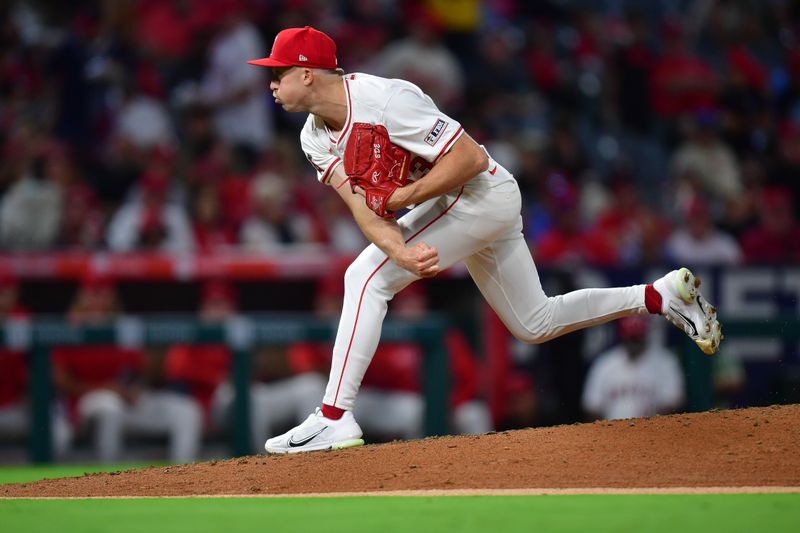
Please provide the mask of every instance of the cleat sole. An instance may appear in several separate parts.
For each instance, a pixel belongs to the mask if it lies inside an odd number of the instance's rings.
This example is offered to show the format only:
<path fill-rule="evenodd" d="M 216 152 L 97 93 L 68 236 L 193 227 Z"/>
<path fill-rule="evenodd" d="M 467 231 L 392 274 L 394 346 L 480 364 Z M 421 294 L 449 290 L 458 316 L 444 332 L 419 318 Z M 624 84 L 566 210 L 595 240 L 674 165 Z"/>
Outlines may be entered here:
<path fill-rule="evenodd" d="M 697 291 L 700 285 L 700 279 L 695 277 L 690 270 L 684 267 L 677 271 L 675 283 L 679 296 L 685 303 L 690 304 L 694 301 L 697 295 Z"/>
<path fill-rule="evenodd" d="M 267 454 L 272 455 L 296 454 L 301 453 L 309 453 L 325 451 L 346 449 L 364 445 L 365 441 L 362 439 L 352 439 L 330 444 L 323 444 L 309 447 L 287 448 L 266 449 Z"/>
<path fill-rule="evenodd" d="M 695 276 L 689 269 L 684 267 L 676 271 L 674 280 L 675 288 L 679 298 L 686 304 L 699 306 L 704 318 L 701 324 L 696 324 L 698 328 L 702 328 L 705 338 L 701 338 L 682 321 L 670 316 L 665 317 L 692 338 L 701 350 L 708 355 L 714 355 L 719 349 L 720 343 L 723 338 L 721 326 L 717 319 L 717 309 L 706 301 L 698 291 L 701 284 L 700 278 Z"/>
<path fill-rule="evenodd" d="M 344 449 L 361 446 L 365 444 L 365 441 L 362 439 L 353 439 L 351 440 L 344 441 L 333 444 L 330 449 L 333 450 L 339 450 Z"/>

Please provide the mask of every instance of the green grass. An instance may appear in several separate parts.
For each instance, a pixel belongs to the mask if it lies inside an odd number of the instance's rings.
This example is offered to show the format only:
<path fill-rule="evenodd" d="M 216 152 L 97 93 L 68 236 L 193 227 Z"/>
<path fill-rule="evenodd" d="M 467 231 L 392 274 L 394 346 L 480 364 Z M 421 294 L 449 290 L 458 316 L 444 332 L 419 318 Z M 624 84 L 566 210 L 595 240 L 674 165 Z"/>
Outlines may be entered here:
<path fill-rule="evenodd" d="M 57 524 L 60 533 L 112 531 L 122 533 L 135 531 L 183 533 L 258 531 L 302 533 L 306 531 L 359 533 L 373 531 L 384 533 L 399 531 L 491 532 L 540 531 L 679 532 L 800 531 L 800 494 L 712 494 L 708 495 L 602 495 L 402 497 L 288 498 L 219 498 L 60 500 L 0 500 L 0 531 L 19 533 L 44 531 Z M 0 467 L 0 484 L 81 475 L 85 473 L 122 470 L 149 465 L 124 464 L 120 465 L 56 465 Z"/>
<path fill-rule="evenodd" d="M 579 531 L 696 532 L 800 531 L 800 494 L 733 494 L 728 495 L 625 495 L 513 496 L 388 497 L 300 498 L 119 499 L 85 500 L 0 500 L 0 530 L 18 533 L 46 531 L 57 524 L 60 533 L 113 531 L 117 533 L 136 532 L 200 533 L 226 531 L 356 532 L 433 531 L 442 532 Z"/>
<path fill-rule="evenodd" d="M 81 476 L 86 473 L 106 472 L 124 470 L 148 466 L 156 463 L 131 463 L 129 464 L 103 465 L 51 465 L 19 466 L 0 466 L 0 484 L 15 483 L 20 483 L 45 479 Z"/>

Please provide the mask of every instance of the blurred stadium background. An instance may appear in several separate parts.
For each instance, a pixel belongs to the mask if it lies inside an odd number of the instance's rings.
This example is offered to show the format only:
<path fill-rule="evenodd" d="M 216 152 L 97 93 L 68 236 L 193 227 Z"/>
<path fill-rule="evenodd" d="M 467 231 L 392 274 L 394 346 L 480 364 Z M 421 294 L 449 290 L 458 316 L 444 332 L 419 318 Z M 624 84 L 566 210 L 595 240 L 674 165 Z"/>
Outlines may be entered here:
<path fill-rule="evenodd" d="M 800 401 L 798 348 L 800 277 L 800 2 L 728 0 L 485 0 L 108 0 L 61 2 L 15 0 L 0 5 L 0 308 L 4 321 L 0 359 L 0 464 L 33 461 L 184 461 L 257 452 L 265 436 L 291 426 L 319 401 L 327 369 L 326 352 L 341 293 L 340 274 L 366 243 L 338 198 L 317 182 L 298 145 L 301 118 L 276 109 L 268 90 L 268 71 L 244 63 L 267 54 L 273 37 L 282 27 L 313 25 L 334 37 L 343 69 L 415 81 L 516 176 L 523 190 L 525 231 L 548 293 L 649 281 L 677 264 L 690 266 L 703 278 L 706 295 L 719 306 L 727 338 L 718 357 L 708 359 L 665 324 L 597 327 L 536 347 L 513 342 L 460 267 L 426 282 L 391 304 L 387 339 L 365 384 L 362 421 L 370 441 L 575 422 L 607 415 L 583 393 L 592 363 L 612 346 L 644 343 L 680 369 L 669 398 L 656 400 L 661 373 L 639 372 L 606 394 L 629 398 L 627 416 Z"/>

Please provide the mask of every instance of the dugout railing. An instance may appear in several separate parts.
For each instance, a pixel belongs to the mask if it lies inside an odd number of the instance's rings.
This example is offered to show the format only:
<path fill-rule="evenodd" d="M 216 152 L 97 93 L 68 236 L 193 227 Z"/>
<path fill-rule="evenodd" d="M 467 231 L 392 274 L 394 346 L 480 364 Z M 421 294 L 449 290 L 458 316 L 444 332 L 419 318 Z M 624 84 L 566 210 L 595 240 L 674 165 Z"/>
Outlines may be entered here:
<path fill-rule="evenodd" d="M 333 341 L 337 324 L 316 319 L 307 315 L 239 315 L 223 323 L 209 323 L 198 320 L 196 316 L 124 316 L 109 324 L 77 326 L 59 318 L 41 317 L 28 321 L 8 321 L 2 331 L 2 343 L 9 348 L 27 351 L 30 355 L 30 412 L 29 447 L 31 460 L 38 463 L 51 462 L 51 407 L 53 396 L 50 361 L 50 352 L 54 346 L 113 344 L 131 347 L 142 346 L 164 346 L 179 343 L 226 343 L 234 356 L 231 370 L 235 393 L 231 429 L 231 451 L 234 457 L 256 452 L 250 449 L 249 385 L 251 365 L 251 350 L 257 346 L 286 344 L 302 341 Z M 424 432 L 429 436 L 446 434 L 448 430 L 448 363 L 444 341 L 444 334 L 447 323 L 444 317 L 431 312 L 423 321 L 405 321 L 386 319 L 382 329 L 381 341 L 410 341 L 419 343 L 424 353 L 421 374 L 421 385 L 425 399 Z"/>

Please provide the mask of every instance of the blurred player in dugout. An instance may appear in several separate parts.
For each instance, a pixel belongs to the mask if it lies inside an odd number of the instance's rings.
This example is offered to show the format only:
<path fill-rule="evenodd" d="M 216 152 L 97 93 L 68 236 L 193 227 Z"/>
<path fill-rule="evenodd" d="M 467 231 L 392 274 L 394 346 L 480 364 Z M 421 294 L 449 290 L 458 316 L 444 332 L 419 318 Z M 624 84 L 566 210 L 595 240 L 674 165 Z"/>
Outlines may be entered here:
<path fill-rule="evenodd" d="M 648 340 L 649 324 L 646 317 L 639 316 L 622 317 L 617 323 L 619 344 L 598 355 L 591 367 L 585 383 L 582 401 L 585 412 L 590 419 L 620 419 L 646 417 L 679 411 L 685 400 L 683 371 L 675 355 L 664 347 Z"/>
<path fill-rule="evenodd" d="M 202 413 L 197 403 L 187 395 L 166 388 L 163 361 L 156 351 L 147 351 L 137 348 L 127 348 L 110 345 L 57 346 L 52 353 L 53 375 L 55 385 L 66 411 L 69 433 L 57 449 L 57 453 L 65 453 L 76 437 L 83 435 L 91 436 L 97 458 L 104 462 L 114 462 L 123 458 L 123 443 L 127 436 L 168 437 L 168 460 L 175 462 L 187 462 L 196 459 L 201 441 Z M 108 276 L 88 275 L 81 283 L 68 313 L 68 320 L 77 325 L 106 324 L 118 317 L 119 307 L 115 284 Z"/>
<path fill-rule="evenodd" d="M 27 434 L 29 425 L 29 408 L 27 398 L 27 394 L 29 378 L 28 361 L 25 352 L 6 347 L 0 347 L 0 438 L 4 441 L 18 441 L 24 439 Z M 0 274 L 0 317 L 5 325 L 14 321 L 27 320 L 31 314 L 18 301 L 18 283 L 14 277 L 6 274 Z"/>
<path fill-rule="evenodd" d="M 277 429 L 292 425 L 303 419 L 309 409 L 313 409 L 325 387 L 325 379 L 317 373 L 295 373 L 289 364 L 285 346 L 258 346 L 252 353 L 252 370 L 249 388 L 251 440 L 252 449 L 259 450 L 268 435 Z M 171 346 L 167 353 L 165 363 L 167 380 L 172 388 L 187 393 L 196 400 L 203 409 L 206 433 L 214 435 L 230 430 L 235 390 L 229 378 L 233 354 L 228 344 L 179 344 Z M 210 279 L 202 285 L 199 318 L 206 322 L 225 322 L 237 313 L 238 297 L 234 286 L 224 280 Z"/>

